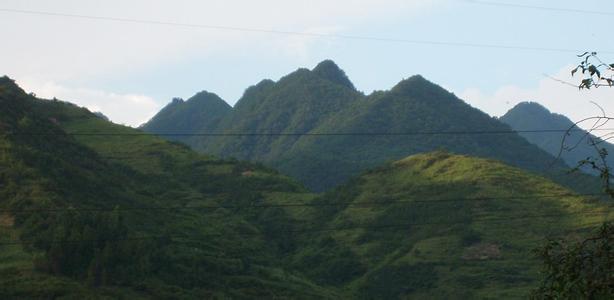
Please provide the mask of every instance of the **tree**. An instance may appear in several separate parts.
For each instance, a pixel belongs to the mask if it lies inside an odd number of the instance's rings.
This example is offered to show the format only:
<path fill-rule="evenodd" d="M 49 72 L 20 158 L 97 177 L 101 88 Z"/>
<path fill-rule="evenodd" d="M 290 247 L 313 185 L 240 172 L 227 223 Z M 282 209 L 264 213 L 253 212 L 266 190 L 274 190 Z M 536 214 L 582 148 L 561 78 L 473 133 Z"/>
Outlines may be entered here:
<path fill-rule="evenodd" d="M 532 297 L 538 299 L 614 299 L 614 224 L 610 222 L 604 222 L 600 229 L 594 235 L 579 241 L 571 241 L 562 239 L 550 240 L 542 247 L 536 251 L 539 257 L 543 262 L 543 277 L 538 288 L 533 291 Z M 608 154 L 601 144 L 608 140 L 607 135 L 594 137 L 590 134 L 597 130 L 614 118 L 608 117 L 602 108 L 602 115 L 584 119 L 577 122 L 566 131 L 565 138 L 582 123 L 589 122 L 593 124 L 583 138 L 596 150 L 596 155 L 580 161 L 574 170 L 587 165 L 599 173 L 603 183 L 604 192 L 614 200 L 614 191 L 611 187 L 611 172 L 605 158 Z M 614 64 L 607 64 L 600 60 L 596 52 L 587 52 L 578 56 L 583 60 L 571 72 L 573 77 L 579 70 L 583 76 L 578 86 L 579 90 L 603 87 L 613 87 Z M 565 147 L 564 137 L 561 144 L 561 152 L 565 150 L 572 151 L 582 140 L 569 147 Z"/>

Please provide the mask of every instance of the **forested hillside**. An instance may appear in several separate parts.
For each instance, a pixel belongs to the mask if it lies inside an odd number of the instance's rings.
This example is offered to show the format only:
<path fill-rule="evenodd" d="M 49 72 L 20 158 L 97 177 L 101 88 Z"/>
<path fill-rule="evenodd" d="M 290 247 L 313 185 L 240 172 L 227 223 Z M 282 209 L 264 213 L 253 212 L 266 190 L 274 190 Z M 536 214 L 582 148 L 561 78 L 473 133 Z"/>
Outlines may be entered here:
<path fill-rule="evenodd" d="M 312 194 L 295 181 L 261 165 L 200 155 L 182 144 L 167 141 L 138 130 L 114 124 L 67 102 L 35 99 L 5 77 L 0 79 L 0 216 L 0 295 L 4 298 L 249 298 L 332 298 L 467 298 L 492 296 L 508 298 L 525 297 L 539 279 L 537 263 L 530 252 L 548 237 L 573 236 L 607 218 L 610 207 L 588 195 L 579 195 L 544 178 L 494 161 L 450 154 L 443 151 L 417 155 L 377 167 L 324 194 Z"/>
<path fill-rule="evenodd" d="M 0 79 L 0 167 L 1 225 L 0 234 L 0 296 L 4 298 L 107 297 L 209 298 L 214 297 L 248 298 L 282 296 L 331 297 L 331 292 L 319 288 L 300 276 L 286 273 L 275 258 L 285 250 L 286 236 L 273 234 L 278 227 L 291 223 L 291 216 L 276 206 L 250 209 L 252 205 L 265 205 L 288 199 L 299 201 L 309 197 L 300 185 L 268 169 L 252 164 L 218 160 L 200 155 L 179 144 L 173 144 L 151 136 L 139 135 L 139 131 L 110 123 L 85 110 L 64 102 L 39 100 L 27 95 L 5 76 Z"/>
<path fill-rule="evenodd" d="M 167 132 L 163 137 L 175 138 L 171 133 L 188 131 L 197 134 L 182 140 L 193 148 L 208 154 L 261 162 L 297 179 L 313 191 L 324 191 L 336 186 L 367 169 L 414 154 L 442 149 L 456 153 L 496 159 L 551 178 L 578 191 L 595 191 L 600 188 L 596 180 L 578 175 L 568 175 L 569 165 L 555 161 L 554 157 L 513 132 L 509 126 L 468 105 L 453 94 L 419 76 L 413 76 L 399 83 L 389 91 L 378 91 L 367 96 L 356 90 L 343 71 L 333 61 L 324 61 L 312 70 L 300 69 L 276 81 L 265 80 L 246 90 L 244 95 L 231 110 L 217 113 L 213 108 L 201 113 L 201 125 L 215 119 L 216 126 L 184 126 L 183 119 L 195 119 L 199 110 L 192 111 L 187 115 L 186 104 L 171 104 L 150 121 L 143 129 L 154 133 Z M 167 110 L 173 110 L 175 121 L 162 123 L 156 120 L 170 114 Z"/>

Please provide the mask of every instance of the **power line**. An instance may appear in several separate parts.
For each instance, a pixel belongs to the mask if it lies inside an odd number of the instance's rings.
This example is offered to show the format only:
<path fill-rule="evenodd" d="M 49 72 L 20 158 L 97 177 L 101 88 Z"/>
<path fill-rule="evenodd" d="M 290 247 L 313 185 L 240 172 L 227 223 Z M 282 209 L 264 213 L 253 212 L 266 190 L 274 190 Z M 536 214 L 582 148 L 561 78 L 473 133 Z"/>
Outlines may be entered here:
<path fill-rule="evenodd" d="M 491 223 L 532 219 L 540 219 L 562 217 L 582 215 L 586 216 L 597 215 L 603 215 L 605 212 L 597 212 L 586 211 L 582 212 L 578 212 L 562 214 L 552 214 L 513 216 L 505 218 L 495 218 L 477 219 L 465 221 L 447 221 L 425 222 L 418 222 L 399 224 L 373 225 L 357 225 L 341 227 L 319 228 L 292 230 L 287 230 L 282 232 L 296 234 L 305 233 L 328 232 L 343 231 L 359 229 L 365 229 L 370 231 L 391 230 L 409 229 L 414 226 L 451 225 L 478 223 Z M 62 244 L 81 243 L 104 242 L 138 241 L 145 240 L 168 239 L 205 240 L 214 236 L 229 236 L 229 234 L 223 234 L 219 233 L 214 235 L 209 234 L 205 234 L 206 238 L 197 238 L 189 236 L 146 236 L 126 238 L 102 239 L 86 239 L 64 240 L 58 240 L 20 241 L 0 242 L 0 245 L 10 245 L 33 244 L 39 242 L 49 244 Z M 233 232 L 240 236 L 260 236 L 262 232 Z"/>
<path fill-rule="evenodd" d="M 589 10 L 566 8 L 555 7 L 541 6 L 521 4 L 514 3 L 500 2 L 489 1 L 475 0 L 464 0 L 464 2 L 479 5 L 491 6 L 506 7 L 518 8 L 523 9 L 532 9 L 539 10 L 554 11 L 568 13 L 592 14 L 599 15 L 610 16 L 614 16 L 614 12 L 608 12 Z"/>
<path fill-rule="evenodd" d="M 530 51 L 553 52 L 578 53 L 584 52 L 583 50 L 573 49 L 542 47 L 536 47 L 512 45 L 489 44 L 460 42 L 425 40 L 419 40 L 366 36 L 317 33 L 256 28 L 241 27 L 214 25 L 185 23 L 166 21 L 113 17 L 63 13 L 33 10 L 28 10 L 4 8 L 0 8 L 0 12 L 59 17 L 86 19 L 104 21 L 170 26 L 202 29 L 271 34 L 316 37 L 325 38 L 355 40 L 401 43 L 440 46 L 481 48 Z M 614 53 L 614 51 L 599 51 L 602 53 Z"/>
<path fill-rule="evenodd" d="M 439 131 L 419 131 L 397 132 L 296 132 L 205 132 L 201 133 L 171 132 L 150 133 L 144 132 L 123 133 L 113 132 L 77 132 L 55 133 L 39 133 L 17 132 L 8 132 L 3 134 L 10 136 L 61 136 L 65 135 L 72 136 L 102 136 L 106 137 L 111 136 L 204 136 L 222 137 L 229 136 L 403 136 L 426 135 L 477 135 L 500 134 L 542 133 L 588 132 L 587 130 L 577 129 L 530 129 L 528 130 L 461 130 Z M 614 128 L 599 128 L 588 131 L 614 131 Z"/>
<path fill-rule="evenodd" d="M 29 209 L 0 209 L 0 212 L 11 213 L 51 212 L 83 211 L 100 212 L 105 212 L 117 210 L 120 211 L 136 211 L 159 210 L 187 210 L 218 209 L 222 208 L 229 209 L 250 209 L 296 207 L 330 207 L 341 206 L 364 207 L 370 207 L 380 205 L 412 203 L 430 203 L 453 202 L 486 201 L 532 199 L 541 199 L 565 197 L 593 197 L 604 196 L 607 194 L 599 193 L 573 194 L 574 193 L 562 193 L 560 194 L 546 194 L 530 196 L 510 196 L 488 197 L 470 197 L 448 198 L 437 198 L 426 200 L 402 200 L 346 202 L 326 203 L 294 203 L 272 204 L 259 204 L 246 206 L 244 205 L 213 205 L 191 206 L 155 206 L 141 207 L 85 208 L 81 207 L 71 208 L 51 208 Z"/>

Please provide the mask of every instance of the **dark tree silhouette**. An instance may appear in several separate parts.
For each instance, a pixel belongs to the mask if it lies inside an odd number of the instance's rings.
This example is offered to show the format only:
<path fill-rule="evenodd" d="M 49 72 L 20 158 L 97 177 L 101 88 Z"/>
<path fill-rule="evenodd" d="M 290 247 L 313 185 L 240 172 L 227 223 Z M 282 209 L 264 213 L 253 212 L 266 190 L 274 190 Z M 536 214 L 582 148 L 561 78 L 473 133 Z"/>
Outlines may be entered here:
<path fill-rule="evenodd" d="M 543 277 L 538 288 L 533 291 L 532 297 L 538 299 L 614 299 L 614 224 L 606 220 L 599 230 L 591 236 L 577 241 L 573 241 L 562 239 L 551 239 L 542 247 L 536 250 L 537 255 L 543 262 Z M 562 140 L 559 156 L 564 151 L 573 151 L 581 142 L 586 142 L 595 149 L 595 155 L 580 161 L 574 170 L 578 170 L 582 167 L 587 166 L 598 172 L 602 180 L 604 192 L 614 200 L 614 191 L 611 187 L 611 178 L 612 174 L 606 160 L 608 152 L 600 145 L 614 137 L 614 133 L 610 132 L 605 134 L 593 135 L 592 133 L 600 130 L 614 118 L 608 117 L 605 111 L 601 108 L 602 115 L 580 120 L 568 129 Z M 583 75 L 578 86 L 579 90 L 603 87 L 613 87 L 614 64 L 606 64 L 598 57 L 596 52 L 586 52 L 578 56 L 583 60 L 571 71 L 572 77 L 579 72 Z M 586 123 L 592 124 L 582 138 L 568 146 L 566 142 L 571 132 Z"/>

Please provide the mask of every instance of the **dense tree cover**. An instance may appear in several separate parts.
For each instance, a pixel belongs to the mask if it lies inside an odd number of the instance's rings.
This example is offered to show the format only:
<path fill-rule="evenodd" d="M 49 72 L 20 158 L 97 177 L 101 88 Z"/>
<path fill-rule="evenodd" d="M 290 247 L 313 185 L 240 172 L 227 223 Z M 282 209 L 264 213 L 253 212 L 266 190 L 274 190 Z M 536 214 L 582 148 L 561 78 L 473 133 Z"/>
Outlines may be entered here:
<path fill-rule="evenodd" d="M 567 166 L 559 161 L 552 164 L 554 157 L 515 134 L 429 134 L 427 132 L 511 131 L 507 125 L 468 105 L 451 93 L 419 76 L 414 76 L 401 82 L 389 91 L 380 91 L 367 95 L 357 91 L 342 70 L 331 61 L 324 61 L 312 70 L 300 69 L 275 82 L 267 80 L 247 89 L 244 95 L 230 111 L 212 116 L 214 107 L 201 114 L 202 122 L 222 118 L 217 126 L 192 126 L 190 132 L 243 133 L 301 133 L 316 134 L 303 136 L 289 135 L 193 137 L 184 141 L 197 150 L 216 155 L 261 162 L 297 179 L 314 191 L 327 190 L 370 168 L 417 153 L 445 149 L 458 153 L 497 159 L 549 177 L 584 192 L 598 190 L 598 183 L 577 174 L 566 175 Z M 160 113 L 160 118 L 171 110 L 177 111 L 174 122 L 157 122 L 155 117 L 148 124 L 166 132 L 186 130 L 179 116 L 186 115 L 184 108 L 171 104 Z M 336 136 L 316 136 L 328 133 L 358 133 L 362 135 Z M 403 135 L 377 135 L 383 133 L 409 133 L 422 132 L 428 134 Z M 185 118 L 195 118 L 191 114 Z M 157 132 L 145 127 L 150 132 Z"/>
<path fill-rule="evenodd" d="M 10 242 L 7 246 L 0 243 L 0 256 L 16 253 L 24 259 L 17 267 L 0 259 L 0 297 L 32 297 L 37 293 L 47 296 L 87 295 L 98 294 L 98 289 L 61 288 L 48 274 L 67 278 L 82 286 L 125 287 L 142 296 L 152 295 L 194 298 L 213 297 L 264 297 L 274 295 L 308 295 L 326 297 L 330 292 L 316 287 L 300 277 L 286 273 L 274 257 L 292 249 L 292 236 L 277 234 L 279 227 L 294 220 L 285 212 L 278 209 L 238 209 L 275 200 L 272 195 L 279 197 L 304 193 L 301 186 L 269 169 L 254 164 L 215 160 L 197 154 L 182 145 L 170 143 L 151 137 L 141 137 L 122 142 L 92 137 L 88 140 L 79 141 L 65 131 L 112 130 L 125 133 L 138 131 L 112 124 L 80 108 L 57 101 L 42 101 L 26 94 L 7 78 L 0 80 L 0 123 L 2 127 L 0 134 L 0 208 L 8 212 L 0 214 L 1 219 L 11 220 L 8 229 L 0 228 L 0 242 Z M 149 207 L 181 208 L 189 205 L 212 207 L 208 209 L 145 209 Z M 33 276 L 45 278 L 31 283 Z M 21 286 L 22 282 L 30 282 L 31 286 Z"/>

